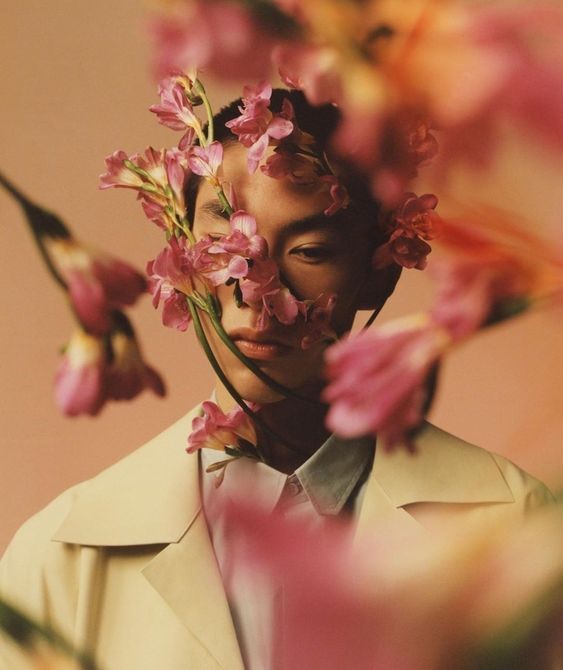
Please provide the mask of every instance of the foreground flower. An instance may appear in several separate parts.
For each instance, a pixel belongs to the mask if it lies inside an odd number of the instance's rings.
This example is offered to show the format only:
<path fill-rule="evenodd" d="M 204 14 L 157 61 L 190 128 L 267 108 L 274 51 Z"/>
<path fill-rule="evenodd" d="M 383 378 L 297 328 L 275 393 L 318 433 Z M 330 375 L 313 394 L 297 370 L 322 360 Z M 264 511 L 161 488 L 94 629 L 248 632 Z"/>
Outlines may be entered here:
<path fill-rule="evenodd" d="M 327 367 L 326 372 L 329 382 L 324 394 L 325 400 L 331 404 L 327 417 L 328 427 L 346 438 L 370 433 L 375 433 L 386 448 L 392 448 L 402 443 L 411 447 L 410 436 L 421 424 L 429 392 L 425 387 L 425 383 L 440 358 L 452 342 L 452 338 L 446 329 L 432 321 L 428 315 L 422 314 L 391 322 L 376 330 L 363 332 L 331 347 L 326 353 Z"/>
<path fill-rule="evenodd" d="M 557 248 L 515 223 L 508 213 L 491 207 L 465 213 L 460 219 L 446 219 L 441 222 L 439 243 L 442 253 L 437 256 L 431 270 L 437 282 L 438 290 L 432 311 L 433 319 L 448 329 L 456 339 L 467 337 L 481 327 L 514 315 L 530 306 L 535 300 L 557 299 L 563 288 L 563 257 Z"/>
<path fill-rule="evenodd" d="M 65 350 L 55 375 L 55 399 L 58 406 L 66 416 L 76 416 L 82 414 L 96 415 L 105 403 L 106 397 L 105 375 L 106 371 L 106 353 L 104 341 L 79 329 L 72 337 Z"/>
<path fill-rule="evenodd" d="M 220 184 L 217 174 L 223 159 L 223 146 L 220 142 L 216 141 L 205 147 L 195 146 L 191 148 L 189 159 L 189 166 L 193 173 L 202 176 L 215 186 L 219 188 Z"/>
<path fill-rule="evenodd" d="M 369 526 L 369 535 L 357 533 L 352 543 L 352 524 L 325 523 L 321 526 L 303 523 L 298 516 L 291 518 L 232 503 L 223 510 L 231 547 L 226 573 L 260 583 L 274 591 L 283 583 L 283 608 L 277 609 L 271 650 L 283 670 L 301 667 L 330 670 L 350 667 L 413 670 L 524 668 L 555 668 L 560 655 L 563 561 L 562 508 L 561 504 L 535 511 L 526 522 L 487 524 L 440 533 L 420 532 L 421 527 L 402 528 L 384 523 Z"/>
<path fill-rule="evenodd" d="M 275 42 L 250 15 L 246 8 L 228 0 L 221 0 L 210 3 L 206 0 L 195 0 L 189 3 L 182 2 L 171 10 L 152 17 L 150 27 L 155 47 L 155 68 L 159 78 L 172 70 L 188 66 L 200 68 L 222 78 L 233 79 L 261 79 L 270 73 L 269 53 Z"/>
<path fill-rule="evenodd" d="M 124 262 L 101 252 L 90 250 L 72 238 L 46 238 L 45 243 L 48 252 L 58 272 L 66 283 L 70 299 L 80 321 L 89 332 L 96 335 L 102 335 L 108 332 L 112 324 L 111 314 L 113 310 L 133 305 L 141 294 L 146 291 L 146 281 L 142 275 Z"/>

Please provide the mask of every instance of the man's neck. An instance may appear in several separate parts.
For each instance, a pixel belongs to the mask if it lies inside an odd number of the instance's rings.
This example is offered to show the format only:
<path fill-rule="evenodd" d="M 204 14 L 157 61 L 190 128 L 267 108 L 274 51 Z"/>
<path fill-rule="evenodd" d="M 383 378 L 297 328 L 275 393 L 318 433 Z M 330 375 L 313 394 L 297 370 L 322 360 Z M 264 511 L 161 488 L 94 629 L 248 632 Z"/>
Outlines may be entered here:
<path fill-rule="evenodd" d="M 291 474 L 311 456 L 328 438 L 330 434 L 324 424 L 327 407 L 319 402 L 318 405 L 291 398 L 286 398 L 279 401 L 263 405 L 258 414 L 271 431 L 266 431 L 257 425 L 258 446 L 268 465 L 284 473 Z M 224 397 L 224 389 L 217 389 L 218 404 L 225 410 L 233 406 L 230 396 Z M 320 387 L 306 391 L 308 397 L 319 400 Z"/>

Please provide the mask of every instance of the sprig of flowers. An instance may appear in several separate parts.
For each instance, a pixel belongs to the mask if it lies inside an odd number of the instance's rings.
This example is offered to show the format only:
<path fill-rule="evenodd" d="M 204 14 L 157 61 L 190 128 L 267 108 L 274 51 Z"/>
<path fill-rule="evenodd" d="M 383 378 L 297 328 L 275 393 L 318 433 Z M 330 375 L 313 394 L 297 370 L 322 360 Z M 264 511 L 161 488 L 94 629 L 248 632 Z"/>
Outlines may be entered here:
<path fill-rule="evenodd" d="M 161 397 L 165 394 L 164 384 L 159 374 L 143 360 L 132 325 L 122 310 L 133 305 L 148 290 L 145 278 L 128 264 L 105 253 L 91 248 L 78 241 L 59 217 L 31 201 L 5 177 L 0 174 L 0 182 L 21 206 L 42 257 L 53 279 L 66 294 L 78 327 L 64 350 L 55 375 L 55 401 L 65 416 L 97 415 L 108 400 L 130 400 L 148 387 Z"/>

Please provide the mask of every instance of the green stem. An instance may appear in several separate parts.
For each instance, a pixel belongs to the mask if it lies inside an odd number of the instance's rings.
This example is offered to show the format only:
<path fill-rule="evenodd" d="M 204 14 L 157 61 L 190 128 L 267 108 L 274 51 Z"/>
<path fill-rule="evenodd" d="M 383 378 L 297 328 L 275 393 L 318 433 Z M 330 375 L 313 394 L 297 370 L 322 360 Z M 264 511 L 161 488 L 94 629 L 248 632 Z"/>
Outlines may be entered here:
<path fill-rule="evenodd" d="M 219 200 L 224 210 L 229 216 L 233 214 L 234 211 L 226 196 L 226 195 L 222 186 L 217 186 L 215 190 Z"/>
<path fill-rule="evenodd" d="M 250 359 L 245 356 L 236 346 L 225 331 L 221 322 L 218 318 L 214 307 L 212 295 L 208 293 L 208 307 L 206 310 L 210 318 L 212 325 L 222 341 L 235 356 L 262 381 L 274 390 L 282 395 L 317 406 L 323 403 L 315 399 L 303 396 L 297 393 L 277 382 L 271 377 L 264 372 Z"/>
<path fill-rule="evenodd" d="M 200 80 L 196 79 L 194 83 L 193 88 L 195 90 L 196 94 L 200 96 L 206 111 L 208 121 L 207 134 L 207 143 L 210 144 L 214 141 L 214 129 L 213 112 L 208 98 L 204 87 Z"/>
<path fill-rule="evenodd" d="M 254 412 L 248 406 L 242 397 L 231 383 L 220 366 L 206 338 L 196 306 L 195 306 L 189 298 L 188 304 L 194 325 L 195 332 L 201 345 L 217 376 L 229 393 L 245 413 L 266 433 L 276 440 L 281 441 L 287 448 L 298 453 L 298 449 L 279 435 Z M 263 457 L 257 447 L 257 452 L 264 461 Z"/>
<path fill-rule="evenodd" d="M 39 640 L 43 640 L 55 649 L 78 661 L 83 670 L 95 670 L 96 666 L 93 660 L 85 654 L 78 651 L 66 640 L 52 629 L 29 618 L 20 611 L 0 597 L 0 629 L 18 645 L 29 651 L 33 650 Z"/>

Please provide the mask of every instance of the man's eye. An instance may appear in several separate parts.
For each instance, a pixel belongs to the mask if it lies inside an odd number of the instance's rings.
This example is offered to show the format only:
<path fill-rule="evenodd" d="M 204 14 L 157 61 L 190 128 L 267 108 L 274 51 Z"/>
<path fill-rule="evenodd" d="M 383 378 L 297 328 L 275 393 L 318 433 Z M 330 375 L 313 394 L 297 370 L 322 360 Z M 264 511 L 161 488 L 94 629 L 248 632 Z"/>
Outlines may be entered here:
<path fill-rule="evenodd" d="M 290 254 L 312 263 L 325 261 L 331 257 L 333 252 L 329 247 L 323 246 L 304 246 L 293 249 Z"/>

